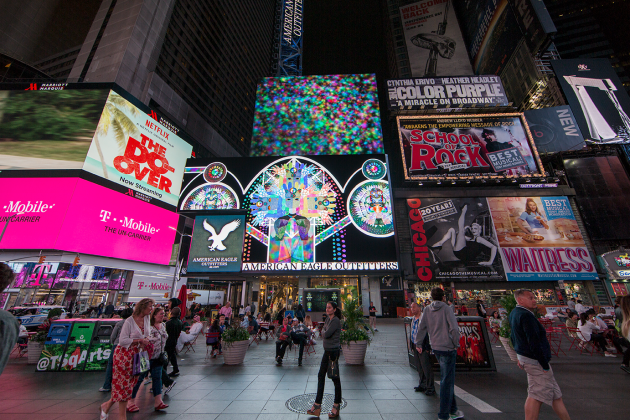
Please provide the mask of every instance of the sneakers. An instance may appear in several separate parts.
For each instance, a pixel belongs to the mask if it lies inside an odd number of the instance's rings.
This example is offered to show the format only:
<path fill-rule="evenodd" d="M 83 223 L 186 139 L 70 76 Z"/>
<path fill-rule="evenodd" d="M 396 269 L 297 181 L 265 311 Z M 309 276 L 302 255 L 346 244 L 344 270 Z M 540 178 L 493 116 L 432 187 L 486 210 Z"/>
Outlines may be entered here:
<path fill-rule="evenodd" d="M 102 387 L 98 389 L 100 390 L 98 391 L 103 392 L 110 392 L 111 390 L 112 389 L 107 389 L 103 387 Z"/>
<path fill-rule="evenodd" d="M 426 388 L 421 386 L 416 386 L 418 387 L 414 387 L 415 392 L 425 392 L 426 390 Z"/>
<path fill-rule="evenodd" d="M 607 352 L 607 353 L 604 354 L 606 358 L 607 357 L 611 357 L 615 358 L 617 356 L 615 355 Z"/>
<path fill-rule="evenodd" d="M 280 357 L 276 357 L 276 361 L 277 365 L 282 365 L 282 358 Z"/>
<path fill-rule="evenodd" d="M 166 388 L 163 393 L 163 395 L 164 395 L 168 394 L 175 385 L 176 383 L 176 381 L 173 381 L 172 384 L 167 387 Z"/>
<path fill-rule="evenodd" d="M 180 376 L 178 375 L 180 374 L 179 371 L 174 371 L 172 372 L 167 376 L 172 377 Z"/>
<path fill-rule="evenodd" d="M 450 418 L 451 420 L 460 419 L 464 418 L 464 414 L 461 410 L 457 410 L 457 412 L 455 413 L 450 414 Z"/>
<path fill-rule="evenodd" d="M 302 366 L 302 361 L 300 358 L 298 361 L 298 366 Z"/>

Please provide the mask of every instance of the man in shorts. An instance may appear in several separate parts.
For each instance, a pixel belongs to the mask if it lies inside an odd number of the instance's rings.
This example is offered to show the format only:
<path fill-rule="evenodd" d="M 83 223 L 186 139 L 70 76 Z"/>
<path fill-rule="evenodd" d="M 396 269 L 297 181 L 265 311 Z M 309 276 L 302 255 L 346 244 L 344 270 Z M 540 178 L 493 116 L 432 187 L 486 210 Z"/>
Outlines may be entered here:
<path fill-rule="evenodd" d="M 537 307 L 535 295 L 530 290 L 520 289 L 513 293 L 518 304 L 510 314 L 509 319 L 511 330 L 511 339 L 518 357 L 518 366 L 526 371 L 528 382 L 528 397 L 525 403 L 525 420 L 538 420 L 540 408 L 543 403 L 550 405 L 561 420 L 570 420 L 569 414 L 563 402 L 561 391 L 555 379 L 549 362 L 551 358 L 550 346 L 546 336 L 546 331 L 540 322 L 536 318 L 533 312 Z"/>

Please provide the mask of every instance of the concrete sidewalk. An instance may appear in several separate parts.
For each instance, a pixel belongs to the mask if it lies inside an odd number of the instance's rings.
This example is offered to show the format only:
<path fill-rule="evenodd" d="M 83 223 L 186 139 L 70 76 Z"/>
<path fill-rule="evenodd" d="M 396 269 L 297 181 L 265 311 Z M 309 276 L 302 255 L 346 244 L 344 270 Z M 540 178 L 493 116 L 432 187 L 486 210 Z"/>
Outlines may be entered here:
<path fill-rule="evenodd" d="M 316 348 L 316 355 L 305 356 L 304 366 L 297 367 L 297 353 L 287 352 L 283 366 L 279 367 L 274 364 L 275 345 L 273 340 L 250 346 L 244 365 L 234 367 L 224 366 L 221 356 L 205 361 L 205 342 L 200 339 L 193 353 L 180 355 L 180 372 L 177 384 L 163 400 L 171 406 L 162 413 L 154 413 L 150 386 L 142 386 L 137 401 L 141 412 L 127 415 L 129 419 L 139 418 L 224 420 L 229 419 L 305 419 L 311 416 L 295 413 L 286 408 L 286 401 L 293 396 L 316 392 L 317 374 L 322 353 L 321 341 Z M 410 420 L 437 419 L 439 397 L 413 392 L 418 380 L 417 373 L 408 365 L 402 320 L 379 320 L 374 340 L 368 348 L 365 366 L 346 366 L 341 363 L 341 380 L 346 407 L 341 410 L 341 419 L 371 420 L 394 419 Z M 21 419 L 36 420 L 68 419 L 72 420 L 97 419 L 100 404 L 109 397 L 109 393 L 98 393 L 105 373 L 37 373 L 33 365 L 26 365 L 25 359 L 11 359 L 1 378 L 0 419 L 5 420 Z M 582 355 L 572 350 L 568 355 L 553 360 L 554 370 L 572 419 L 601 419 L 626 417 L 630 409 L 627 394 L 630 376 L 619 369 L 621 359 Z M 456 379 L 458 403 L 466 419 L 522 419 L 527 386 L 525 373 L 509 360 L 504 349 L 493 343 L 493 350 L 498 369 L 497 373 L 458 373 Z M 556 418 L 551 409 L 544 406 L 540 419 Z M 333 393 L 332 381 L 327 380 L 326 393 Z"/>

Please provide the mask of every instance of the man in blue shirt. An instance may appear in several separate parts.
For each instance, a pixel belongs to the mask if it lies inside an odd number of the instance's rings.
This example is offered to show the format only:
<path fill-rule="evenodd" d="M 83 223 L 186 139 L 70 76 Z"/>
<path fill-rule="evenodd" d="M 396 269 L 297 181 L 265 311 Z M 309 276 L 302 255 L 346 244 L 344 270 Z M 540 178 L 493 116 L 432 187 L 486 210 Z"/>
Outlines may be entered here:
<path fill-rule="evenodd" d="M 513 293 L 518 304 L 510 314 L 509 319 L 511 330 L 511 340 L 518 357 L 518 366 L 526 371 L 528 380 L 528 397 L 525 404 L 525 419 L 530 420 L 537 420 L 542 403 L 550 405 L 561 420 L 571 420 L 562 399 L 562 394 L 554 376 L 550 365 L 551 353 L 545 330 L 541 323 L 537 320 L 533 312 L 537 307 L 535 295 L 530 290 L 520 289 Z"/>

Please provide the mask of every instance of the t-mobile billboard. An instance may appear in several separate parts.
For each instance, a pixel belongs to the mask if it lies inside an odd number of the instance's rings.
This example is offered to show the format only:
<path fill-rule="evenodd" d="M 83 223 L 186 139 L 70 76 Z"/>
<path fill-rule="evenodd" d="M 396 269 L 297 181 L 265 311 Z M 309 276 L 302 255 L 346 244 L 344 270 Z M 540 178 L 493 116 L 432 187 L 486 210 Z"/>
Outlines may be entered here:
<path fill-rule="evenodd" d="M 0 249 L 53 249 L 161 264 L 169 264 L 175 233 L 169 226 L 177 226 L 178 218 L 177 214 L 79 178 L 2 178 L 0 182 L 3 194 L 0 210 L 0 220 L 4 221 L 16 213 L 24 213 L 13 216 L 0 242 Z"/>

